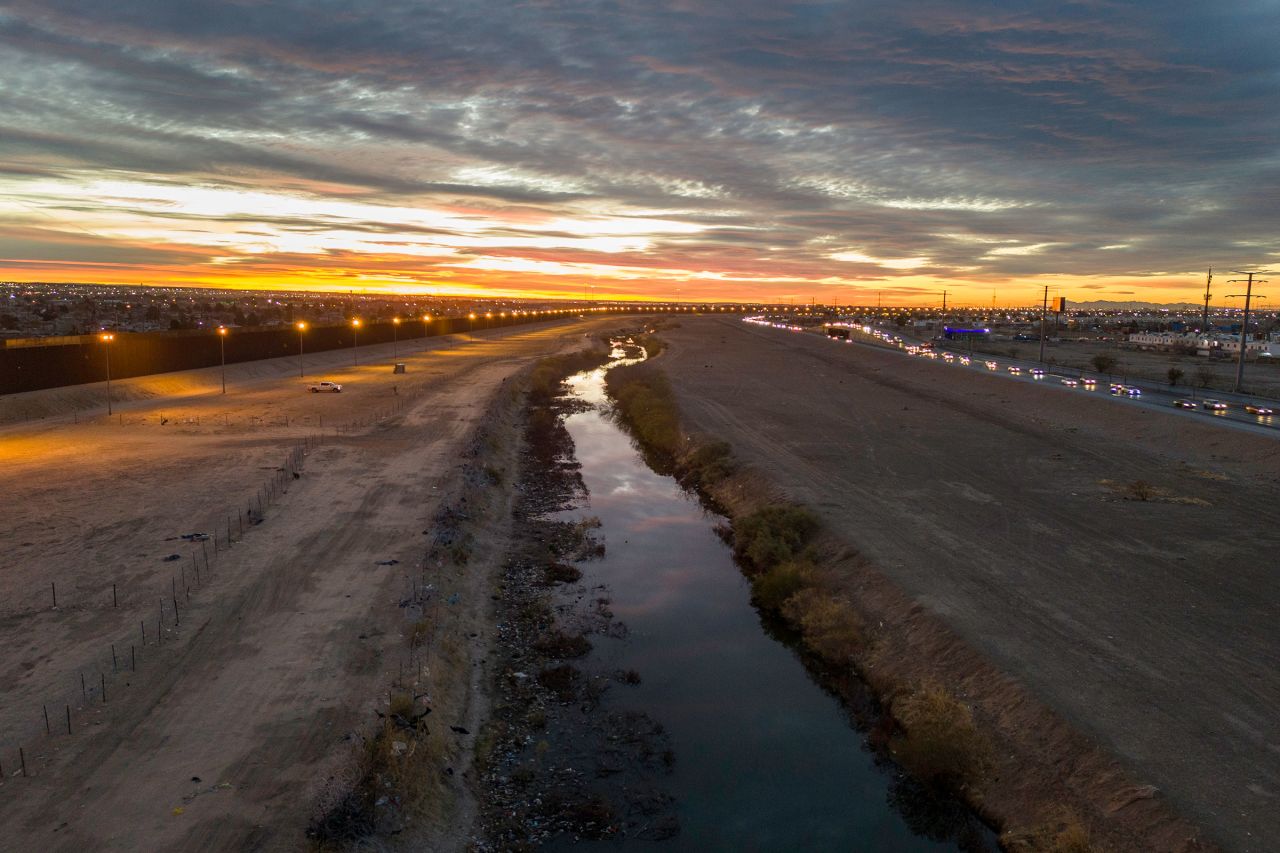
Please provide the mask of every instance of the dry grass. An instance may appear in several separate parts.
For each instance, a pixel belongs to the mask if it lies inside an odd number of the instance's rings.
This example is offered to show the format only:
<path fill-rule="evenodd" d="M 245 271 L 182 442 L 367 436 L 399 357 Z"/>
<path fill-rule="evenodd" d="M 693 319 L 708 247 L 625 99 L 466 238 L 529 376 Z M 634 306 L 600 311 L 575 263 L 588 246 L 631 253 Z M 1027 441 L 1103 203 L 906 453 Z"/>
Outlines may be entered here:
<path fill-rule="evenodd" d="M 399 692 L 390 697 L 389 713 L 372 736 L 364 740 L 357 756 L 351 784 L 337 790 L 331 800 L 323 806 L 307 828 L 306 835 L 317 843 L 317 849 L 346 849 L 378 834 L 398 832 L 412 815 L 424 815 L 438 820 L 445 817 L 439 806 L 444 803 L 438 772 L 434 772 L 442 747 L 421 723 L 416 701 L 411 693 Z"/>
<path fill-rule="evenodd" d="M 813 651 L 830 664 L 848 665 L 868 647 L 867 634 L 861 617 L 848 601 L 834 596 L 822 588 L 810 587 L 798 591 L 786 601 L 782 608 L 783 615 L 800 629 L 805 642 Z"/>
<path fill-rule="evenodd" d="M 1201 506 L 1211 506 L 1210 502 L 1200 497 L 1179 495 L 1168 489 L 1156 486 L 1144 480 L 1121 482 L 1105 479 L 1098 482 L 1115 496 L 1123 500 L 1129 501 Z"/>
<path fill-rule="evenodd" d="M 644 363 L 619 367 L 609 370 L 606 382 L 608 392 L 614 401 L 621 420 L 647 451 L 662 455 L 668 464 L 673 464 L 683 447 L 677 407 L 667 377 Z"/>
<path fill-rule="evenodd" d="M 1097 853 L 1101 849 L 1094 845 L 1088 828 L 1075 812 L 1063 808 L 1055 819 L 1029 832 L 1012 832 L 1004 834 L 1000 839 L 1003 847 L 1011 851 L 1027 851 L 1027 853 Z"/>
<path fill-rule="evenodd" d="M 991 746 L 976 727 L 970 709 L 951 693 L 939 685 L 925 685 L 894 701 L 891 711 L 904 732 L 893 743 L 893 753 L 914 776 L 924 782 L 956 789 L 977 787 L 991 762 Z"/>

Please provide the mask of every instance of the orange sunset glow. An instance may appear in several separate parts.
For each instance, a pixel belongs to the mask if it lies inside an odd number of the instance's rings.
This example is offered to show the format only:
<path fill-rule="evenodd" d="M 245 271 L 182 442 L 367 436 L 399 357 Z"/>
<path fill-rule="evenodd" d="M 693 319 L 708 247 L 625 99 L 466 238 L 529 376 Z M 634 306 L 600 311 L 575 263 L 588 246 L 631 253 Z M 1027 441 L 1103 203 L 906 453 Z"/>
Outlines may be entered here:
<path fill-rule="evenodd" d="M 0 277 L 14 281 L 85 282 L 503 297 L 784 301 L 931 305 L 947 290 L 950 304 L 981 306 L 1035 303 L 1044 287 L 1077 300 L 1195 302 L 1207 270 L 1263 265 L 1280 253 L 1261 175 L 1274 169 L 1247 80 L 1267 72 L 1234 54 L 1204 53 L 1190 23 L 1176 29 L 1138 14 L 1090 21 L 1091 45 L 1045 14 L 964 18 L 959 4 L 950 24 L 900 10 L 868 19 L 851 10 L 819 25 L 805 6 L 783 14 L 649 11 L 652 38 L 612 51 L 607 33 L 550 10 L 524 9 L 506 26 L 451 36 L 447 14 L 424 42 L 401 39 L 394 14 L 352 11 L 345 39 L 323 48 L 268 5 L 256 30 L 230 16 L 146 20 L 19 2 L 0 21 L 15 28 L 5 68 L 8 134 L 0 177 Z"/>

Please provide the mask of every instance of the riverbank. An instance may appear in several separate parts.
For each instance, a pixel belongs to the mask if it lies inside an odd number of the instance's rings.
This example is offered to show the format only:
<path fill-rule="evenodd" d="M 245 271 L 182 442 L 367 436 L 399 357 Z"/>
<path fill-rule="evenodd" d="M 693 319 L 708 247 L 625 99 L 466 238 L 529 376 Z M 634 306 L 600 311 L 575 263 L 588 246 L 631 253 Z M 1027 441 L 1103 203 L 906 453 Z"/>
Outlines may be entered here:
<path fill-rule="evenodd" d="M 519 489 L 515 545 L 498 591 L 499 635 L 494 717 L 481 736 L 486 800 L 476 850 L 561 849 L 843 849 L 861 844 L 902 851 L 993 850 L 994 836 L 954 800 L 916 785 L 865 743 L 879 719 L 868 702 L 843 707 L 830 695 L 837 679 L 819 678 L 795 657 L 792 639 L 750 605 L 750 591 L 717 533 L 717 520 L 668 475 L 652 470 L 615 422 L 604 389 L 604 377 L 631 367 L 614 366 L 571 376 L 566 396 L 532 404 Z"/>
<path fill-rule="evenodd" d="M 0 709 L 1 847 L 53 849 L 295 849 L 343 791 L 373 735 L 421 669 L 429 694 L 415 698 L 413 716 L 426 710 L 437 795 L 397 838 L 428 823 L 465 844 L 468 736 L 482 708 L 473 681 L 483 664 L 488 599 L 485 547 L 502 549 L 502 526 L 467 531 L 449 524 L 473 490 L 501 497 L 488 478 L 501 475 L 500 447 L 474 443 L 481 423 L 506 423 L 492 406 L 511 403 L 509 384 L 537 358 L 578 346 L 587 323 L 570 329 L 523 330 L 500 339 L 399 355 L 409 372 L 393 375 L 389 362 L 329 368 L 346 387 L 341 395 L 308 395 L 288 369 L 252 377 L 231 373 L 227 396 L 218 393 L 218 370 L 183 378 L 182 398 L 160 396 L 126 402 L 111 423 L 76 424 L 73 418 L 4 428 L 7 553 L 0 555 L 4 696 Z M 441 617 L 431 649 L 412 648 L 410 637 L 425 604 Z M 431 561 L 452 529 L 471 544 L 442 565 Z M 406 826 L 387 808 L 378 815 L 393 830 Z M 19 774 L 20 750 L 29 775 Z"/>
<path fill-rule="evenodd" d="M 1278 670 L 1262 663 L 1277 658 L 1274 618 L 1277 578 L 1256 556 L 1276 548 L 1279 443 L 1129 407 L 1118 401 L 986 375 L 815 338 L 696 318 L 664 333 L 669 348 L 657 361 L 669 375 L 688 429 L 732 442 L 734 453 L 782 495 L 806 506 L 903 594 L 1025 689 L 1035 703 L 1048 707 L 1089 746 L 1111 756 L 1127 778 L 1140 780 L 1129 796 L 1089 798 L 1108 822 L 1170 809 L 1201 829 L 1152 834 L 1150 844 L 1210 839 L 1228 849 L 1263 851 L 1279 831 L 1271 795 L 1280 785 L 1269 721 L 1280 696 Z M 1067 785 L 1109 780 L 1105 765 L 1067 761 L 1053 770 Z M 1142 480 L 1183 501 L 1126 499 L 1113 485 Z M 1248 536 L 1227 536 L 1247 520 Z"/>
<path fill-rule="evenodd" d="M 680 426 L 671 387 L 653 364 L 616 371 L 609 387 L 622 406 L 623 416 L 654 457 L 732 517 L 734 546 L 753 580 L 756 604 L 787 620 L 817 657 L 836 669 L 853 667 L 872 687 L 891 713 L 894 724 L 881 735 L 883 743 L 918 776 L 957 791 L 1003 830 L 1002 841 L 1008 849 L 1204 850 L 1193 827 L 1171 812 L 1151 788 L 1134 782 L 1118 763 L 982 657 L 941 620 L 914 601 L 840 537 L 802 509 L 786 510 L 786 497 L 757 471 L 742 470 L 723 441 L 686 435 Z"/>

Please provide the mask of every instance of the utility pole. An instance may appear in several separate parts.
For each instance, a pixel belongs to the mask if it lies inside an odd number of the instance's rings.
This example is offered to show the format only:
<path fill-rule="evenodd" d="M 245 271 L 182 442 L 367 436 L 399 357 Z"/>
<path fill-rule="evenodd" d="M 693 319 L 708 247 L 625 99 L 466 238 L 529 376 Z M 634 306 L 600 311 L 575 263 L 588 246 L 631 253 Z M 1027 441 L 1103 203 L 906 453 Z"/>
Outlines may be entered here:
<path fill-rule="evenodd" d="M 1247 282 L 1243 315 L 1239 341 L 1240 347 L 1235 384 L 1233 388 L 1233 392 L 1239 393 L 1242 386 L 1250 305 L 1252 297 L 1252 286 L 1254 282 L 1263 283 L 1265 279 L 1255 279 L 1256 272 L 1250 272 L 1236 271 L 1247 276 L 1245 279 L 1228 280 L 1231 284 L 1241 281 Z M 1241 296 L 1239 293 L 1228 297 L 1233 298 Z"/>
<path fill-rule="evenodd" d="M 1048 301 L 1048 295 L 1049 287 L 1047 284 L 1044 288 L 1040 328 L 1040 333 L 1039 362 L 1043 364 L 1045 361 L 1045 347 L 1047 330 L 1046 327 L 1046 320 Z"/>
<path fill-rule="evenodd" d="M 1209 308 L 1211 292 L 1210 291 L 1210 286 L 1212 279 L 1212 268 L 1210 267 L 1208 273 L 1204 298 L 1204 305 L 1201 334 L 1207 337 L 1209 330 Z"/>

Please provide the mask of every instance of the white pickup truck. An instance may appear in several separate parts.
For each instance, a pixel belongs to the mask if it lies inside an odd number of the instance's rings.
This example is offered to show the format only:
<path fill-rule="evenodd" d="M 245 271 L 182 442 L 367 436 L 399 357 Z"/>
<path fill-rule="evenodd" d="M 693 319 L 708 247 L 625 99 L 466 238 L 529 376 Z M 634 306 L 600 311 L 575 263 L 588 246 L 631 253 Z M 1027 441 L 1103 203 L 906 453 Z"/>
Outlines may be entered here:
<path fill-rule="evenodd" d="M 327 392 L 339 393 L 343 390 L 340 384 L 327 380 L 311 384 L 309 390 L 314 393 Z"/>

